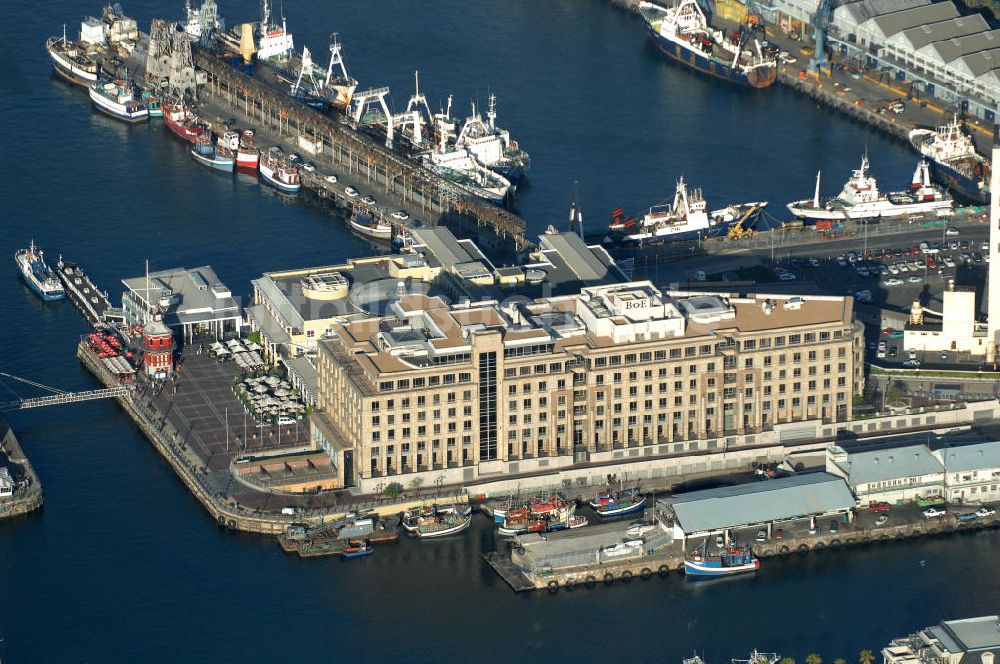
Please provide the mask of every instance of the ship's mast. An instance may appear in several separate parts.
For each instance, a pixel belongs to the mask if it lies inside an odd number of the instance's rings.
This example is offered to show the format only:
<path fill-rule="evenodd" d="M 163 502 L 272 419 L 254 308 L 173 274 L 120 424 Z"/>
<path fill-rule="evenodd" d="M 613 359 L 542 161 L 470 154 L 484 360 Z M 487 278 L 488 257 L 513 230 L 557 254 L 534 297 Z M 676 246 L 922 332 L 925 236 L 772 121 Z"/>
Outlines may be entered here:
<path fill-rule="evenodd" d="M 349 77 L 341 53 L 341 45 L 339 42 L 337 33 L 331 34 L 331 40 L 329 48 L 331 54 L 326 75 L 325 83 L 325 87 L 329 89 L 333 75 L 333 70 L 335 65 L 339 67 L 344 79 L 348 81 Z"/>
<path fill-rule="evenodd" d="M 821 171 L 818 171 L 816 181 L 813 202 L 813 207 L 814 209 L 819 207 L 820 185 L 820 181 Z"/>
<path fill-rule="evenodd" d="M 270 8 L 268 0 L 262 0 L 262 9 L 261 30 L 262 34 L 266 34 L 269 25 L 270 19 Z"/>
<path fill-rule="evenodd" d="M 496 98 L 494 94 L 490 94 L 489 99 L 489 103 L 487 117 L 489 121 L 489 125 L 491 130 L 495 130 L 496 106 Z"/>

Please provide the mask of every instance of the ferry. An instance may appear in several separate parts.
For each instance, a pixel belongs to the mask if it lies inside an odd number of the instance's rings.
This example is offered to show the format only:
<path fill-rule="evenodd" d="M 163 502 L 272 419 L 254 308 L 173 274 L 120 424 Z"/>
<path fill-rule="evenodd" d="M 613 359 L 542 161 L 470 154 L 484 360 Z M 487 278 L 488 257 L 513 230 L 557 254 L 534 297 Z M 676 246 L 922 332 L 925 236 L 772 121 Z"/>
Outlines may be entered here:
<path fill-rule="evenodd" d="M 65 25 L 62 37 L 51 37 L 46 42 L 46 49 L 53 63 L 53 69 L 57 74 L 68 82 L 88 88 L 97 82 L 100 74 L 100 67 L 98 63 L 85 49 L 84 44 L 71 42 L 66 38 Z"/>
<path fill-rule="evenodd" d="M 231 151 L 227 147 L 216 146 L 212 144 L 209 135 L 201 135 L 191 150 L 191 155 L 197 162 L 210 168 L 221 172 L 232 173 L 235 167 L 235 160 Z"/>
<path fill-rule="evenodd" d="M 261 157 L 259 163 L 259 175 L 264 182 L 284 192 L 295 193 L 301 189 L 301 183 L 298 168 L 286 163 L 277 148 L 271 148 L 266 156 Z"/>
<path fill-rule="evenodd" d="M 639 3 L 639 11 L 646 23 L 648 34 L 656 46 L 670 59 L 710 76 L 751 88 L 764 88 L 773 84 L 777 77 L 777 61 L 774 56 L 766 55 L 749 27 L 744 26 L 729 35 L 710 26 L 704 12 L 696 0 L 682 0 L 668 9 L 648 2 Z"/>
<path fill-rule="evenodd" d="M 15 259 L 22 277 L 26 284 L 40 297 L 45 301 L 54 301 L 63 299 L 65 295 L 64 287 L 56 275 L 47 265 L 44 260 L 43 252 L 31 241 L 28 249 L 19 249 L 15 254 Z"/>
<path fill-rule="evenodd" d="M 684 573 L 690 577 L 704 577 L 723 576 L 751 572 L 755 571 L 760 568 L 760 561 L 756 559 L 749 547 L 735 546 L 729 546 L 714 555 L 709 556 L 704 549 L 700 551 L 695 551 L 684 559 Z"/>
<path fill-rule="evenodd" d="M 199 123 L 191 108 L 182 101 L 176 103 L 168 102 L 161 103 L 164 123 L 170 131 L 182 139 L 191 143 L 195 143 L 200 135 L 205 132 L 205 127 Z"/>
<path fill-rule="evenodd" d="M 257 170 L 259 165 L 260 153 L 256 146 L 254 130 L 246 129 L 239 134 L 238 144 L 236 154 L 236 165 L 238 169 Z"/>
<path fill-rule="evenodd" d="M 640 494 L 639 487 L 623 488 L 617 492 L 600 492 L 590 504 L 599 517 L 616 517 L 634 513 L 644 509 L 646 502 L 646 497 Z"/>
<path fill-rule="evenodd" d="M 378 240 L 391 240 L 393 231 L 391 224 L 384 221 L 379 214 L 377 219 L 376 214 L 372 211 L 356 209 L 350 219 L 350 227 L 357 232 L 368 237 Z"/>
<path fill-rule="evenodd" d="M 99 110 L 115 118 L 132 123 L 142 122 L 148 120 L 149 114 L 146 104 L 136 99 L 133 86 L 127 82 L 98 81 L 89 87 L 89 95 L 95 107 Z"/>
<path fill-rule="evenodd" d="M 910 190 L 885 194 L 879 192 L 876 179 L 869 174 L 869 158 L 864 155 L 859 169 L 855 169 L 839 195 L 824 201 L 819 198 L 820 174 L 817 174 L 814 198 L 792 202 L 787 205 L 788 210 L 797 217 L 810 221 L 825 220 L 833 221 L 892 218 L 932 213 L 942 216 L 953 213 L 953 200 L 947 192 L 931 183 L 929 167 L 926 160 L 921 160 L 914 173 Z"/>
<path fill-rule="evenodd" d="M 934 130 L 926 129 L 915 129 L 909 132 L 909 139 L 914 148 L 930 161 L 931 176 L 938 182 L 945 185 L 959 197 L 974 204 L 990 204 L 990 190 L 989 190 L 991 167 L 990 161 L 977 152 L 973 138 L 964 128 L 956 114 L 951 122 Z"/>

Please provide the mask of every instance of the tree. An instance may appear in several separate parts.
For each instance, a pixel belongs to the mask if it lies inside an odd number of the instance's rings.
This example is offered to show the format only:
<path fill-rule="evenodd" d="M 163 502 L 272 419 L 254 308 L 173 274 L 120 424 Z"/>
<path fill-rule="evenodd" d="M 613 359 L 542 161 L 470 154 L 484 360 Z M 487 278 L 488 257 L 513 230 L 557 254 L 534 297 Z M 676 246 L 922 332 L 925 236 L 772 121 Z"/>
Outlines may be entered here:
<path fill-rule="evenodd" d="M 845 659 L 841 658 L 838 658 L 834 660 L 834 664 L 847 664 Z"/>
<path fill-rule="evenodd" d="M 789 657 L 785 657 L 780 660 L 779 664 L 796 664 L 795 660 Z"/>
<path fill-rule="evenodd" d="M 390 499 L 395 499 L 399 497 L 404 491 L 404 487 L 400 483 L 396 482 L 392 482 L 385 487 L 383 491 L 384 496 Z"/>
<path fill-rule="evenodd" d="M 863 649 L 859 654 L 859 664 L 872 664 L 875 658 L 871 650 L 867 649 Z"/>
<path fill-rule="evenodd" d="M 817 653 L 810 653 L 805 657 L 806 664 L 822 664 L 822 660 L 821 656 Z"/>

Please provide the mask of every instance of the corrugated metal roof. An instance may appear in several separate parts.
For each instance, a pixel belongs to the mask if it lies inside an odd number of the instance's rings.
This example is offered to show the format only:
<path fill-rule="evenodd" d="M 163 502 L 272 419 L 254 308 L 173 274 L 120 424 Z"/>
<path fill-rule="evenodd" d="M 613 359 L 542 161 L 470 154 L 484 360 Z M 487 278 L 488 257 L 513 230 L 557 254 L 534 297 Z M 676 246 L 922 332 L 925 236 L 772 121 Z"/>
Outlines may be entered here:
<path fill-rule="evenodd" d="M 581 238 L 577 234 L 569 232 L 561 233 L 547 233 L 540 236 L 540 241 L 543 247 L 550 248 L 558 253 L 566 262 L 569 267 L 579 279 L 585 282 L 598 282 L 607 278 L 608 274 L 607 266 L 597 259 Z"/>
<path fill-rule="evenodd" d="M 941 626 L 952 635 L 962 652 L 973 652 L 1000 648 L 1000 626 L 997 615 L 992 615 L 956 620 L 944 621 Z"/>
<path fill-rule="evenodd" d="M 759 524 L 849 509 L 856 506 L 856 500 L 842 478 L 826 473 L 809 473 L 762 482 L 722 487 L 676 495 L 657 501 L 660 506 L 672 509 L 678 525 L 687 533 L 712 532 L 734 527 Z"/>
<path fill-rule="evenodd" d="M 943 460 L 945 468 L 948 472 L 959 472 L 990 468 L 1000 468 L 1000 441 L 987 442 L 942 449 L 937 451 Z"/>
<path fill-rule="evenodd" d="M 885 39 L 899 32 L 922 25 L 959 17 L 960 15 L 953 2 L 948 1 L 879 15 L 869 19 L 859 26 L 859 31 L 867 31 L 874 34 L 881 34 Z"/>
<path fill-rule="evenodd" d="M 915 51 L 934 42 L 971 35 L 989 30 L 989 25 L 979 13 L 968 16 L 960 17 L 943 21 L 921 25 L 896 34 L 887 39 L 887 43 L 896 45 Z"/>
<path fill-rule="evenodd" d="M 943 64 L 949 63 L 963 56 L 979 52 L 1000 48 L 1000 30 L 993 30 L 959 38 L 949 39 L 933 43 L 920 49 L 919 53 L 930 59 L 935 60 Z"/>
<path fill-rule="evenodd" d="M 467 262 L 475 258 L 464 248 L 447 228 L 441 227 L 425 227 L 411 230 L 417 241 L 416 244 L 426 246 L 431 255 L 439 261 L 442 266 L 448 269 L 457 264 Z"/>
<path fill-rule="evenodd" d="M 874 16 L 910 9 L 931 4 L 931 0 L 860 0 L 836 7 L 833 11 L 833 19 L 836 26 L 851 32 L 855 27 Z"/>
<path fill-rule="evenodd" d="M 853 486 L 897 479 L 916 477 L 943 472 L 943 466 L 926 445 L 912 445 L 903 447 L 853 453 L 847 455 L 847 459 L 836 463 L 847 474 L 849 483 Z"/>

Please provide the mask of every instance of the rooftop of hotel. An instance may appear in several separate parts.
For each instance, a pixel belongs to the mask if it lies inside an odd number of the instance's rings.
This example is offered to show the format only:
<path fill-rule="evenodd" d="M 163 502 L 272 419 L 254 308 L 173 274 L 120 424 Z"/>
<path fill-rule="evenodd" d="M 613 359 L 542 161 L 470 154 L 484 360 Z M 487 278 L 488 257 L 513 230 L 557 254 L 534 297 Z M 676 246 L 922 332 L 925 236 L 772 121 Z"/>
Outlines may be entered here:
<path fill-rule="evenodd" d="M 566 350 L 574 345 L 606 350 L 622 345 L 665 339 L 720 337 L 722 333 L 753 333 L 773 329 L 790 330 L 824 324 L 849 324 L 852 318 L 850 298 L 751 295 L 744 297 L 711 293 L 662 292 L 647 281 L 584 288 L 576 295 L 527 300 L 451 305 L 439 297 L 407 294 L 390 305 L 388 315 L 375 319 L 346 321 L 333 327 L 333 335 L 373 376 L 436 364 L 468 361 L 474 335 L 492 331 L 500 335 L 504 349 L 516 355 Z"/>

